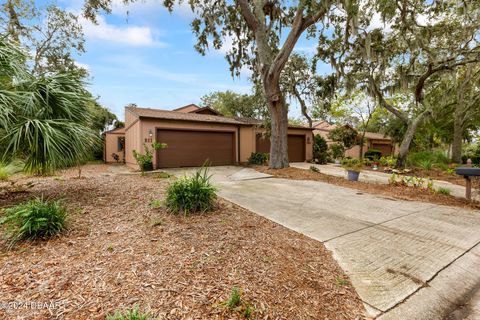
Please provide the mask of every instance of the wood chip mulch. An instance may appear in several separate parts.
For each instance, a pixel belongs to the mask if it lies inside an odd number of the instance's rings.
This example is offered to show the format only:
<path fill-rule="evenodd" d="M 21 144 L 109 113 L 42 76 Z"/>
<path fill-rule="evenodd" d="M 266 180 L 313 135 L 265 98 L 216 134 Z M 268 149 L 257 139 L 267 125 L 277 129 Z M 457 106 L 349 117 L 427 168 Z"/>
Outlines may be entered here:
<path fill-rule="evenodd" d="M 344 187 L 352 188 L 373 194 L 386 196 L 399 199 L 406 200 L 420 201 L 463 208 L 480 209 L 480 203 L 477 201 L 469 201 L 465 199 L 459 198 L 449 195 L 440 194 L 423 188 L 408 187 L 403 185 L 382 184 L 368 183 L 357 181 L 350 181 L 346 179 L 317 172 L 292 167 L 281 169 L 276 169 L 272 170 L 265 166 L 253 166 L 257 171 L 269 174 L 279 178 L 320 181 Z"/>
<path fill-rule="evenodd" d="M 42 194 L 45 198 L 64 199 L 70 211 L 69 232 L 55 239 L 20 244 L 13 251 L 7 251 L 0 239 L 0 319 L 101 319 L 117 310 L 124 310 L 138 306 L 141 311 L 160 319 L 244 319 L 243 310 L 230 310 L 224 306 L 234 286 L 239 288 L 244 306 L 249 305 L 253 311 L 252 319 L 363 319 L 364 309 L 347 277 L 321 243 L 294 232 L 221 199 L 216 210 L 208 214 L 186 217 L 169 214 L 163 209 L 154 209 L 149 206 L 151 200 L 162 199 L 170 179 L 156 179 L 151 176 L 120 176 L 108 171 L 106 165 L 88 165 L 83 168 L 84 179 L 75 179 L 76 170 L 66 171 L 59 176 L 42 178 L 24 178 L 23 182 L 32 181 L 36 184 L 29 192 L 4 194 L 0 198 L 0 207 L 5 207 Z M 48 308 L 43 303 L 58 303 Z M 17 308 L 12 308 L 12 302 L 18 302 Z"/>

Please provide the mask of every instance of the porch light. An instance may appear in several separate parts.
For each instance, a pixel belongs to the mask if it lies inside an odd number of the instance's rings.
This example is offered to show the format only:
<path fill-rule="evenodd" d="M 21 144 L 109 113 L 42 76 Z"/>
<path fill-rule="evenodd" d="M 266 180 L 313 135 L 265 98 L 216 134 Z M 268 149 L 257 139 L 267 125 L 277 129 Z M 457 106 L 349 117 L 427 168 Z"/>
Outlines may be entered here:
<path fill-rule="evenodd" d="M 151 139 L 153 135 L 153 133 L 151 129 L 150 128 L 148 134 Z"/>

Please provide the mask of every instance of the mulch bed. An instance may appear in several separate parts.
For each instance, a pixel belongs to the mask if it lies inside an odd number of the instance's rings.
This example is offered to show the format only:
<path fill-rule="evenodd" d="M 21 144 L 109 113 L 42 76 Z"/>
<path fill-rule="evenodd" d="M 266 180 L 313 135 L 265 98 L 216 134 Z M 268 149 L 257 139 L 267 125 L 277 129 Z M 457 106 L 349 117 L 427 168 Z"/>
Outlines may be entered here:
<path fill-rule="evenodd" d="M 75 180 L 76 170 L 64 171 L 61 176 L 42 178 L 24 178 L 21 182 L 33 181 L 35 185 L 28 193 L 11 193 L 0 195 L 0 207 L 12 205 L 34 196 L 65 199 L 71 213 L 68 233 L 51 240 L 20 244 L 12 251 L 6 251 L 0 239 L 0 319 L 103 319 L 115 310 L 124 310 L 135 306 L 159 319 L 243 319 L 242 311 L 229 310 L 221 303 L 227 300 L 234 286 L 240 289 L 243 301 L 254 309 L 254 319 L 362 319 L 364 310 L 360 300 L 343 272 L 321 243 L 294 232 L 219 198 L 217 210 L 208 214 L 186 217 L 169 214 L 163 209 L 152 209 L 148 203 L 154 199 L 162 199 L 169 179 L 156 179 L 151 176 L 118 176 L 108 172 L 105 165 L 87 165 L 83 170 L 85 178 Z M 15 302 L 60 302 L 59 308 L 43 309 L 1 309 L 2 303 Z"/>
<path fill-rule="evenodd" d="M 299 180 L 309 180 L 320 181 L 340 186 L 351 188 L 378 195 L 382 195 L 398 199 L 420 201 L 444 205 L 466 208 L 480 209 L 480 203 L 476 201 L 469 202 L 465 199 L 459 198 L 449 195 L 440 194 L 423 188 L 418 188 L 401 185 L 367 183 L 358 181 L 354 182 L 343 178 L 303 169 L 293 168 L 276 169 L 272 170 L 265 166 L 254 166 L 253 168 L 260 172 L 270 174 L 278 178 L 283 178 Z"/>
<path fill-rule="evenodd" d="M 440 180 L 463 186 L 465 186 L 465 180 L 463 177 L 456 174 L 455 173 L 451 174 L 444 171 L 436 168 L 432 168 L 431 170 L 424 170 L 420 168 L 410 168 L 409 167 L 410 171 L 404 175 L 414 176 L 424 178 L 429 178 L 435 180 Z M 364 166 L 364 170 L 375 172 L 384 172 L 382 167 L 380 166 L 378 170 L 373 170 L 373 168 L 369 166 Z"/>

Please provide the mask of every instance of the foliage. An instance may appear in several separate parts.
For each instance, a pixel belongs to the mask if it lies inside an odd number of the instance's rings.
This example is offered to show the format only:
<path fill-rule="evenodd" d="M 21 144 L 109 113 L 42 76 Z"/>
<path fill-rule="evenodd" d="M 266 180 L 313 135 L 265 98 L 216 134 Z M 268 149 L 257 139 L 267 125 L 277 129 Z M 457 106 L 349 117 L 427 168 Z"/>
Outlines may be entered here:
<path fill-rule="evenodd" d="M 374 163 L 373 162 L 370 158 L 364 157 L 363 160 L 363 164 L 366 166 L 370 166 Z"/>
<path fill-rule="evenodd" d="M 382 157 L 382 153 L 380 150 L 374 149 L 370 149 L 365 152 L 364 157 L 369 159 L 373 161 L 377 161 Z"/>
<path fill-rule="evenodd" d="M 184 177 L 175 181 L 168 186 L 165 202 L 167 208 L 174 213 L 184 213 L 185 215 L 198 212 L 203 213 L 212 210 L 214 207 L 214 201 L 216 197 L 216 189 L 210 182 L 211 177 L 208 173 L 208 167 L 205 166 L 196 171 L 196 173 L 191 177 Z"/>
<path fill-rule="evenodd" d="M 244 94 L 239 94 L 229 90 L 224 92 L 220 91 L 213 92 L 203 96 L 201 99 L 201 105 L 210 107 L 217 111 L 224 116 L 241 117 L 260 119 L 266 118 L 268 113 L 266 106 L 265 100 L 262 93 L 257 90 L 252 95 Z"/>
<path fill-rule="evenodd" d="M 397 162 L 397 159 L 393 156 L 383 156 L 379 159 L 379 163 L 383 166 L 388 167 L 395 167 Z"/>
<path fill-rule="evenodd" d="M 346 158 L 342 160 L 342 167 L 346 169 L 347 170 L 359 172 L 361 171 L 363 167 L 363 163 L 358 159 L 354 158 Z"/>
<path fill-rule="evenodd" d="M 74 73 L 81 77 L 85 77 L 88 73 L 86 69 L 75 63 L 73 56 L 81 54 L 85 52 L 84 45 L 85 40 L 79 18 L 77 14 L 62 9 L 58 6 L 54 5 L 49 5 L 46 7 L 39 7 L 37 3 L 33 1 L 13 0 L 5 0 L 1 6 L 0 15 L 0 28 L 5 27 L 1 32 L 7 36 L 10 40 L 17 42 L 28 48 L 32 55 L 32 72 L 36 75 L 42 75 L 50 73 L 65 72 Z"/>
<path fill-rule="evenodd" d="M 446 195 L 450 195 L 451 193 L 451 189 L 443 187 L 439 187 L 436 192 L 440 194 Z"/>
<path fill-rule="evenodd" d="M 315 166 L 311 166 L 310 165 L 309 170 L 316 173 L 320 173 L 320 170 Z"/>
<path fill-rule="evenodd" d="M 115 312 L 115 314 L 111 315 L 107 315 L 106 320 L 145 320 L 154 319 L 147 314 L 143 314 L 139 312 L 138 307 L 134 307 L 133 309 L 129 310 L 128 310 L 123 313 L 119 311 Z"/>
<path fill-rule="evenodd" d="M 162 205 L 162 201 L 157 199 L 154 199 L 150 201 L 149 206 L 153 209 L 157 209 L 161 207 Z"/>
<path fill-rule="evenodd" d="M 314 135 L 313 156 L 313 157 L 318 163 L 322 164 L 326 164 L 328 159 L 328 145 L 325 139 L 320 135 Z"/>
<path fill-rule="evenodd" d="M 450 163 L 450 159 L 441 151 L 424 151 L 420 152 L 414 152 L 410 153 L 407 159 L 407 165 L 416 167 L 420 167 L 426 170 L 430 170 L 434 167 L 437 167 L 443 165 L 447 165 Z"/>
<path fill-rule="evenodd" d="M 234 286 L 232 289 L 232 291 L 229 298 L 226 302 L 226 307 L 232 310 L 239 306 L 241 302 L 241 296 L 238 287 Z"/>
<path fill-rule="evenodd" d="M 333 143 L 335 144 L 330 145 L 330 149 L 332 153 L 332 157 L 335 159 L 338 159 L 343 157 L 345 152 L 345 149 L 342 144 L 337 143 Z"/>
<path fill-rule="evenodd" d="M 147 144 L 143 144 L 145 152 L 146 153 L 142 154 L 135 150 L 132 151 L 134 157 L 142 173 L 145 171 L 152 170 L 153 168 L 153 151 L 163 149 L 167 147 L 168 146 L 164 143 L 153 142 L 152 144 L 151 142 L 150 148 Z"/>
<path fill-rule="evenodd" d="M 347 125 L 343 126 L 340 126 L 335 128 L 329 132 L 328 137 L 330 139 L 342 145 L 345 150 L 349 149 L 358 144 L 358 132 L 353 128 Z"/>
<path fill-rule="evenodd" d="M 49 173 L 58 168 L 74 165 L 80 161 L 87 158 L 98 136 L 87 126 L 89 116 L 86 106 L 91 100 L 91 95 L 86 91 L 84 82 L 77 76 L 71 73 L 53 74 L 34 77 L 28 69 L 26 62 L 26 54 L 13 43 L 0 39 L 0 64 L 2 68 L 0 76 L 0 145 L 3 152 L 2 156 L 4 161 L 19 157 L 25 160 L 25 171 L 30 173 L 43 174 Z"/>
<path fill-rule="evenodd" d="M 7 164 L 1 163 L 0 164 L 0 181 L 4 180 L 8 180 L 13 174 L 20 172 L 23 170 L 24 163 L 18 160 L 15 160 Z"/>
<path fill-rule="evenodd" d="M 67 210 L 60 200 L 54 201 L 48 201 L 41 198 L 34 199 L 3 210 L 4 215 L 0 220 L 0 224 L 6 224 L 6 236 L 11 246 L 21 240 L 28 240 L 49 238 L 60 233 L 66 229 Z"/>
<path fill-rule="evenodd" d="M 249 156 L 248 162 L 249 164 L 258 165 L 263 165 L 267 163 L 269 158 L 269 154 L 268 153 L 264 153 L 252 152 L 250 158 Z"/>

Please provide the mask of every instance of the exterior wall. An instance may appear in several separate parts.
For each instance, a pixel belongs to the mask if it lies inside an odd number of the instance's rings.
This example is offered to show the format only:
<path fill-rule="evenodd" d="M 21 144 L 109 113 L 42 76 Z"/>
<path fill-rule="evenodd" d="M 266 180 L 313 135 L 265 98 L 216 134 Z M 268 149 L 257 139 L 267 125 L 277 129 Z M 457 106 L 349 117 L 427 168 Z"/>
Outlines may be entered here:
<path fill-rule="evenodd" d="M 311 129 L 291 128 L 289 128 L 287 132 L 290 136 L 290 134 L 305 135 L 305 157 L 306 161 L 311 161 L 313 158 L 313 133 Z M 255 147 L 254 151 L 255 149 L 256 151 L 256 134 L 259 133 L 264 133 L 265 129 L 260 128 L 256 128 L 253 135 L 253 144 Z"/>
<path fill-rule="evenodd" d="M 242 128 L 236 125 L 226 124 L 208 123 L 170 120 L 152 119 L 141 119 L 140 124 L 139 142 L 142 146 L 140 149 L 144 153 L 143 147 L 143 143 L 150 143 L 155 141 L 157 129 L 198 130 L 207 130 L 218 131 L 233 132 L 235 140 L 235 154 L 236 162 L 239 162 L 239 158 L 238 131 Z M 153 161 L 155 167 L 157 161 L 156 156 L 157 158 L 156 152 L 154 152 Z M 149 132 L 151 131 L 153 135 L 151 142 L 150 141 Z M 242 150 L 241 148 L 240 153 L 242 156 Z M 158 141 L 156 142 L 162 143 L 162 141 Z M 243 152 L 247 152 L 244 148 Z"/>
<path fill-rule="evenodd" d="M 118 154 L 120 158 L 119 161 L 121 163 L 123 163 L 125 159 L 125 150 L 118 150 L 118 138 L 123 137 L 124 139 L 125 135 L 126 134 L 113 132 L 111 133 L 106 133 L 105 136 L 105 142 L 104 149 L 105 147 L 104 156 L 104 161 L 108 163 L 113 163 L 117 162 L 113 157 L 112 155 L 113 153 Z"/>
<path fill-rule="evenodd" d="M 250 157 L 252 152 L 255 152 L 255 146 L 256 142 L 255 137 L 255 133 L 256 131 L 254 127 L 242 127 L 244 126 L 240 127 L 240 162 L 243 163 L 247 163 L 249 158 Z"/>
<path fill-rule="evenodd" d="M 143 152 L 143 147 L 140 141 L 140 128 L 141 124 L 137 117 L 130 112 L 126 110 L 125 113 L 125 130 L 126 128 L 125 137 L 125 163 L 129 166 L 133 168 L 138 168 L 137 164 L 133 156 L 133 150 L 137 150 Z"/>

